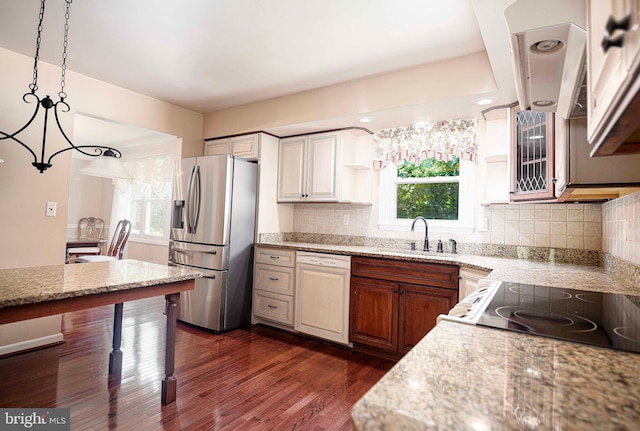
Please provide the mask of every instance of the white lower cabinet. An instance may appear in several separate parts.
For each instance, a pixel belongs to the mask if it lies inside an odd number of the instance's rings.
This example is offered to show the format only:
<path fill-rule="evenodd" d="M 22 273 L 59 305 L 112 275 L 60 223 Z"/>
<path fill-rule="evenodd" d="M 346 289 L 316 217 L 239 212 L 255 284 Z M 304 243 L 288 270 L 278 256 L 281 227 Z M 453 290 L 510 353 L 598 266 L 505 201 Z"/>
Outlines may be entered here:
<path fill-rule="evenodd" d="M 296 299 L 295 316 L 295 326 L 296 331 L 339 343 L 349 345 L 350 256 L 337 256 L 312 253 L 298 252 L 296 259 L 296 272 L 295 295 Z"/>
<path fill-rule="evenodd" d="M 293 296 L 278 294 L 262 290 L 255 290 L 254 295 L 254 315 L 262 318 L 284 324 L 288 326 L 293 326 L 293 305 Z"/>
<path fill-rule="evenodd" d="M 479 280 L 484 278 L 489 275 L 490 271 L 485 271 L 461 267 L 459 274 L 460 277 L 459 282 L 459 301 L 465 298 L 473 292 L 477 288 Z"/>
<path fill-rule="evenodd" d="M 255 253 L 253 302 L 253 323 L 263 323 L 290 330 L 294 325 L 294 277 L 295 251 L 284 249 L 257 246 Z"/>

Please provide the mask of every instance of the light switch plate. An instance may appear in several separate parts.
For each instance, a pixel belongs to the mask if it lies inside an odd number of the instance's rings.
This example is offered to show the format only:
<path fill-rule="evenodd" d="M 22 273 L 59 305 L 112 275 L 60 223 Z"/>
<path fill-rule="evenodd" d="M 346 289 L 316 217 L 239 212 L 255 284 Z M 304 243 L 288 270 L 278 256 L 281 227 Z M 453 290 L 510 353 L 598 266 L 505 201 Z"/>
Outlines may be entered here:
<path fill-rule="evenodd" d="M 46 210 L 45 215 L 48 217 L 55 217 L 57 212 L 57 202 L 47 202 L 46 205 Z"/>

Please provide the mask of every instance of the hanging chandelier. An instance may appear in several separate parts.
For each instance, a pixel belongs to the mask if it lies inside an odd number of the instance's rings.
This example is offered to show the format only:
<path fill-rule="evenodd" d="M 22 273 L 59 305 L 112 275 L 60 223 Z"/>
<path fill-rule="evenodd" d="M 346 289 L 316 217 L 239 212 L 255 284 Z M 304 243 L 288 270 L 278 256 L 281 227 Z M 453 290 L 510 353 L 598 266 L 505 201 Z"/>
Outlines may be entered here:
<path fill-rule="evenodd" d="M 32 165 L 42 173 L 52 166 L 51 161 L 55 156 L 70 150 L 76 150 L 85 155 L 93 157 L 103 156 L 110 159 L 119 159 L 123 155 L 116 149 L 108 146 L 90 145 L 74 145 L 62 128 L 59 118 L 59 111 L 70 112 L 70 106 L 66 101 L 65 82 L 69 21 L 69 11 L 72 0 L 65 0 L 65 14 L 64 35 L 61 72 L 61 88 L 58 94 L 59 99 L 55 104 L 48 94 L 42 100 L 37 94 L 38 68 L 39 54 L 45 7 L 45 0 L 41 0 L 41 4 L 37 31 L 36 48 L 34 59 L 33 76 L 33 81 L 28 87 L 30 91 L 24 94 L 22 98 L 25 103 L 36 102 L 34 111 L 31 117 L 23 127 L 13 133 L 7 133 L 0 131 L 0 141 L 10 139 L 21 145 L 32 154 L 34 161 Z M 41 107 L 44 108 L 44 120 L 41 151 L 38 157 L 35 151 L 17 137 L 22 132 L 28 128 L 35 120 Z M 56 126 L 69 146 L 53 153 L 46 159 L 46 148 L 47 128 L 50 110 L 53 110 Z M 94 149 L 90 152 L 84 150 Z"/>

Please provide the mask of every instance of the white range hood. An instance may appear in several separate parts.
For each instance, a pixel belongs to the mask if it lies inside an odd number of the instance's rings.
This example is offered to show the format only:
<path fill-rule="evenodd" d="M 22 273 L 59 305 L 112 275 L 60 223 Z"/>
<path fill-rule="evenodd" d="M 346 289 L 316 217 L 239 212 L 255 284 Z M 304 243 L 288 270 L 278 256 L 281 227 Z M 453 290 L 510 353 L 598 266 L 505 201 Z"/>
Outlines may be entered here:
<path fill-rule="evenodd" d="M 518 100 L 521 109 L 530 109 L 535 111 L 554 112 L 568 119 L 571 110 L 585 60 L 586 34 L 585 25 L 586 21 L 585 0 L 518 0 L 505 9 L 505 16 L 510 35 L 511 53 Z"/>

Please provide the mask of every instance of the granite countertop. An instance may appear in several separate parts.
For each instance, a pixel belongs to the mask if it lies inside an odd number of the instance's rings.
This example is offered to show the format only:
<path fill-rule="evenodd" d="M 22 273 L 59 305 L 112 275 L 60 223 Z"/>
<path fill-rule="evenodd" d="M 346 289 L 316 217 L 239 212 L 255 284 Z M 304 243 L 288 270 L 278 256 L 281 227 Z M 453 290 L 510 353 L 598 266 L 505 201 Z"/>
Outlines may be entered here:
<path fill-rule="evenodd" d="M 528 283 L 548 286 L 607 292 L 634 294 L 640 294 L 639 289 L 627 280 L 606 272 L 603 267 L 521 259 L 459 254 L 451 254 L 419 251 L 386 249 L 373 247 L 336 245 L 288 242 L 264 242 L 256 245 L 272 247 L 293 249 L 304 251 L 356 256 L 392 258 L 403 260 L 457 265 L 461 268 L 467 268 L 492 272 L 485 278 L 493 280 Z"/>
<path fill-rule="evenodd" d="M 355 405 L 352 412 L 354 428 L 361 431 L 374 430 L 554 430 L 558 429 L 577 430 L 637 430 L 640 423 L 640 355 L 512 332 L 442 321 L 430 332 L 369 391 Z"/>
<path fill-rule="evenodd" d="M 128 259 L 108 262 L 73 264 L 66 264 L 46 266 L 4 269 L 0 269 L 0 308 L 59 299 L 83 296 L 111 291 L 127 290 L 142 287 L 176 282 L 194 279 L 203 276 L 200 272 L 183 268 L 173 267 L 135 260 Z"/>
<path fill-rule="evenodd" d="M 478 326 L 442 321 L 431 331 L 355 404 L 352 413 L 354 428 L 359 431 L 376 430 L 552 430 L 559 429 L 636 430 L 640 421 L 640 354 L 632 353 Z M 457 265 L 462 268 L 490 271 L 487 279 L 587 290 L 639 295 L 638 287 L 627 280 L 605 271 L 603 267 L 512 258 L 426 253 L 420 251 L 388 250 L 372 247 L 283 242 L 260 243 L 260 245 L 316 252 L 358 256 L 379 257 Z"/>

